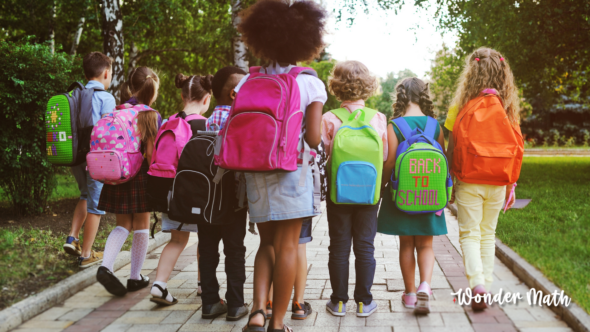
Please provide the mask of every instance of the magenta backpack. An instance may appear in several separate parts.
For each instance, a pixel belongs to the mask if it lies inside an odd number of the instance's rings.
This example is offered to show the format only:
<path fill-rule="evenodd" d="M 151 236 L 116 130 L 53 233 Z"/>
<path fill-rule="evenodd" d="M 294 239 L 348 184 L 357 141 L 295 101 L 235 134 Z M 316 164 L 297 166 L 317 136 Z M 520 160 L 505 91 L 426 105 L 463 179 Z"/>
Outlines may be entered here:
<path fill-rule="evenodd" d="M 104 116 L 95 124 L 91 134 L 90 151 L 86 157 L 89 174 L 94 179 L 106 184 L 115 185 L 127 182 L 131 179 L 138 173 L 144 158 L 140 150 L 141 146 L 140 135 L 137 126 L 137 116 L 139 112 L 146 111 L 156 111 L 146 105 L 139 104 L 134 106 L 130 104 L 123 104 L 116 107 L 115 111 Z"/>
<path fill-rule="evenodd" d="M 292 67 L 287 73 L 271 75 L 266 73 L 262 67 L 251 67 L 249 77 L 239 90 L 228 118 L 227 123 L 221 131 L 216 143 L 215 164 L 224 169 L 250 172 L 261 171 L 265 172 L 278 170 L 287 171 L 297 171 L 297 160 L 301 148 L 299 144 L 304 112 L 300 103 L 300 91 L 296 79 L 298 75 L 302 73 L 318 76 L 313 69 L 301 67 Z M 309 160 L 305 155 L 303 160 Z"/>
<path fill-rule="evenodd" d="M 193 135 L 193 130 L 189 121 L 196 120 L 206 121 L 206 118 L 197 114 L 191 114 L 187 116 L 183 111 L 181 113 L 173 115 L 160 128 L 155 140 L 151 163 L 148 172 L 147 197 L 149 206 L 155 211 L 168 213 L 169 197 L 177 170 L 180 156 L 185 146 Z"/>

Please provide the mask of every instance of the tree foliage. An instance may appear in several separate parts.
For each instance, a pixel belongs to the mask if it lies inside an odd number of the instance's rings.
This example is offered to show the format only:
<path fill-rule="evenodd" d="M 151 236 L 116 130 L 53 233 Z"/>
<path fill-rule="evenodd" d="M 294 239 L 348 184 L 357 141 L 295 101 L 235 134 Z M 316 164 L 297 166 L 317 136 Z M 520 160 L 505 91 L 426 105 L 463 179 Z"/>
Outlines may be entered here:
<path fill-rule="evenodd" d="M 457 49 L 451 49 L 443 44 L 442 49 L 436 52 L 434 60 L 432 62 L 431 69 L 427 74 L 431 78 L 430 89 L 439 123 L 443 125 L 456 90 L 457 82 L 463 68 L 464 60 Z"/>
<path fill-rule="evenodd" d="M 52 53 L 48 44 L 33 44 L 28 40 L 18 42 L 8 42 L 0 41 L 0 108 L 2 112 L 0 124 L 0 187 L 8 195 L 16 214 L 42 213 L 54 185 L 53 168 L 46 159 L 44 117 L 48 101 L 50 97 L 66 90 L 70 82 L 81 79 L 80 61 L 71 62 L 70 57 L 60 52 Z"/>

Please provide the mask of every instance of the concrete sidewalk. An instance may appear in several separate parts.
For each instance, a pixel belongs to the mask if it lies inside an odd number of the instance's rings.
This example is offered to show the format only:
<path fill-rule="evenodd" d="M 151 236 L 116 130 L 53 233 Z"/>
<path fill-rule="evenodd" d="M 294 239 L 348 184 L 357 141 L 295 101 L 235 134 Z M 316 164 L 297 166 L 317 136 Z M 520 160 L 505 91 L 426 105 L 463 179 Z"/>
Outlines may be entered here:
<path fill-rule="evenodd" d="M 434 246 L 436 261 L 432 283 L 435 299 L 432 303 L 432 314 L 418 318 L 401 305 L 403 282 L 399 266 L 398 254 L 399 242 L 397 237 L 379 234 L 375 239 L 377 267 L 373 289 L 373 295 L 379 306 L 378 312 L 367 318 L 355 317 L 356 306 L 353 300 L 349 300 L 346 317 L 335 317 L 326 312 L 325 304 L 332 292 L 327 269 L 329 237 L 325 210 L 320 217 L 314 219 L 313 241 L 307 245 L 309 272 L 305 300 L 312 305 L 314 313 L 305 321 L 292 321 L 288 319 L 284 322 L 298 332 L 399 331 L 435 331 L 439 332 L 452 331 L 572 331 L 546 307 L 531 307 L 525 300 L 516 305 L 495 306 L 481 313 L 473 313 L 470 308 L 459 306 L 450 292 L 467 286 L 458 240 L 457 219 L 447 212 L 448 236 L 436 236 Z M 196 296 L 197 278 L 196 245 L 197 239 L 194 234 L 176 266 L 168 286 L 172 294 L 179 299 L 179 304 L 169 307 L 161 308 L 149 301 L 149 289 L 129 294 L 122 298 L 115 298 L 105 291 L 100 284 L 93 284 L 61 304 L 50 309 L 18 327 L 15 331 L 43 332 L 74 331 L 79 332 L 102 331 L 119 332 L 158 331 L 240 331 L 246 323 L 246 319 L 236 322 L 227 322 L 223 316 L 213 320 L 201 320 L 201 299 Z M 519 292 L 524 296 L 529 289 L 497 259 L 492 293 L 496 293 L 501 287 L 504 291 Z M 254 258 L 259 241 L 259 237 L 248 233 L 246 239 L 247 259 L 246 301 L 251 305 Z M 162 246 L 147 256 L 143 273 L 153 280 Z M 222 287 L 220 295 L 225 295 L 225 279 L 222 250 L 221 263 L 218 270 L 218 277 Z M 353 299 L 354 281 L 354 255 L 351 254 L 349 296 Z M 116 273 L 123 281 L 129 274 L 129 265 Z"/>

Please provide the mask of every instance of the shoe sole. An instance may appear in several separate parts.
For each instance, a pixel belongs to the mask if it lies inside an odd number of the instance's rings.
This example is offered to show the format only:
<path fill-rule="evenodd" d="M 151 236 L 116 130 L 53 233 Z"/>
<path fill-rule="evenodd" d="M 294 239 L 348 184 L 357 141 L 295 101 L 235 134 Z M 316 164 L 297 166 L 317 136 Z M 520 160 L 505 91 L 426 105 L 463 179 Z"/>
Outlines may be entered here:
<path fill-rule="evenodd" d="M 142 289 L 148 287 L 150 283 L 149 278 L 145 285 L 137 288 L 131 288 L 127 287 L 127 291 L 130 292 L 134 292 Z"/>
<path fill-rule="evenodd" d="M 164 299 L 158 298 L 151 298 L 150 301 L 159 304 L 157 305 L 165 306 L 169 306 L 174 305 L 178 303 L 178 300 L 176 299 L 172 302 L 170 302 Z"/>
<path fill-rule="evenodd" d="M 429 314 L 430 312 L 429 299 L 429 295 L 425 293 L 418 293 L 417 296 L 417 302 L 415 306 L 414 313 L 415 314 L 422 315 Z"/>
<path fill-rule="evenodd" d="M 202 318 L 205 319 L 210 319 L 217 318 L 217 317 L 227 313 L 227 311 L 224 311 L 226 312 L 222 312 L 213 314 L 202 314 Z"/>
<path fill-rule="evenodd" d="M 85 269 L 92 266 L 99 264 L 104 260 L 102 259 L 100 259 L 96 261 L 88 264 L 83 265 L 79 265 L 79 268 L 84 269 Z"/>
<path fill-rule="evenodd" d="M 313 310 L 311 309 L 305 314 L 297 314 L 293 313 L 291 317 L 291 319 L 296 320 L 304 320 L 308 318 L 313 312 Z"/>
<path fill-rule="evenodd" d="M 68 254 L 76 257 L 80 257 L 81 256 L 81 252 L 77 250 L 75 246 L 70 244 L 64 244 L 63 247 L 64 251 Z"/>
<path fill-rule="evenodd" d="M 116 296 L 122 297 L 126 295 L 127 290 L 123 284 L 117 279 L 117 281 L 114 281 L 111 276 L 105 273 L 100 273 L 102 274 L 97 274 L 97 281 L 110 293 Z"/>
<path fill-rule="evenodd" d="M 239 316 L 226 316 L 226 320 L 229 321 L 237 321 L 243 318 L 248 315 L 248 311 L 245 312 L 245 313 Z"/>
<path fill-rule="evenodd" d="M 332 314 L 332 315 L 341 317 L 346 315 L 346 312 L 341 312 L 343 313 L 337 312 L 336 312 L 331 309 L 327 306 L 326 305 L 326 310 Z"/>
<path fill-rule="evenodd" d="M 376 308 L 371 311 L 367 313 L 358 313 L 357 311 L 356 316 L 359 317 L 368 317 L 374 313 L 375 311 L 376 313 L 377 307 L 374 307 Z"/>

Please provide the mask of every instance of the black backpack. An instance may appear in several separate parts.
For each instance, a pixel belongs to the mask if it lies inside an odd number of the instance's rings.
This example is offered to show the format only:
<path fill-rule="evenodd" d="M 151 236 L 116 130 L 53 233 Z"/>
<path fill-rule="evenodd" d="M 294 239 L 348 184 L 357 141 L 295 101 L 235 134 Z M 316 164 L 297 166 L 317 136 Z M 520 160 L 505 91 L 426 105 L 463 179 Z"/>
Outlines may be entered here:
<path fill-rule="evenodd" d="M 159 212 L 168 213 L 172 187 L 173 186 L 174 178 L 168 178 L 153 176 L 148 173 L 148 178 L 146 195 L 147 197 L 148 205 L 152 211 Z M 176 116 L 185 119 L 190 126 L 193 134 L 200 130 L 203 131 L 206 129 L 206 120 L 200 119 L 192 119 L 186 120 L 187 116 L 184 112 L 181 112 Z M 157 146 L 158 142 L 155 143 Z"/>
<path fill-rule="evenodd" d="M 54 165 L 69 166 L 75 166 L 81 164 L 86 161 L 86 156 L 90 149 L 90 137 L 94 125 L 92 117 L 92 97 L 95 91 L 105 91 L 98 88 L 87 88 L 79 82 L 73 82 L 65 93 L 54 96 L 48 101 L 47 110 L 45 116 L 47 160 Z"/>
<path fill-rule="evenodd" d="M 168 214 L 170 219 L 183 223 L 194 224 L 205 222 L 216 225 L 232 223 L 235 218 L 235 211 L 239 209 L 236 191 L 237 182 L 233 171 L 225 171 L 221 179 L 217 184 L 213 181 L 218 169 L 213 160 L 216 132 L 209 132 L 196 128 L 191 124 L 193 136 L 183 149 L 179 161 L 176 176 L 173 183 Z"/>

